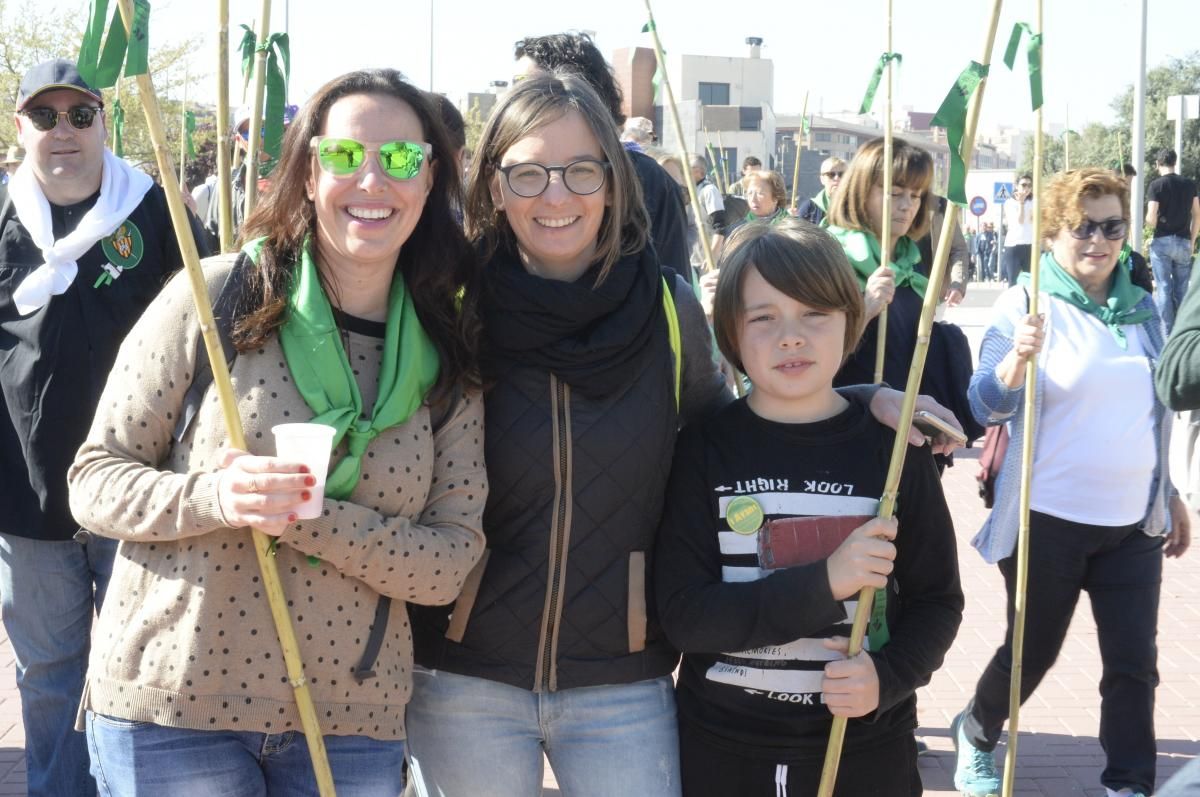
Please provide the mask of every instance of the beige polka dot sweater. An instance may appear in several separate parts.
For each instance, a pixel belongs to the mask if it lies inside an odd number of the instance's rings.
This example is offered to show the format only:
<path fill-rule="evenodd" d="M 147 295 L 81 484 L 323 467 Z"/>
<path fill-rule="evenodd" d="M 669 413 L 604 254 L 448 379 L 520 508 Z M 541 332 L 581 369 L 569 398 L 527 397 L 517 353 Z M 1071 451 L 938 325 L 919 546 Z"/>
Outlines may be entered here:
<path fill-rule="evenodd" d="M 261 580 L 249 530 L 227 528 L 218 507 L 215 460 L 227 434 L 212 387 L 183 441 L 173 447 L 171 437 L 194 371 L 199 331 L 185 275 L 170 283 L 125 340 L 102 397 L 91 430 L 69 473 L 71 510 L 84 528 L 122 541 L 96 632 L 82 708 L 124 719 L 184 728 L 276 732 L 301 728 Z M 470 392 L 459 400 L 451 416 L 432 434 L 428 406 L 373 440 L 364 456 L 361 480 L 348 501 L 325 500 L 323 517 L 290 525 L 280 538 L 277 562 L 323 734 L 404 738 L 404 708 L 411 690 L 412 646 L 405 602 L 440 604 L 451 602 L 484 549 L 481 516 L 487 491 L 483 457 L 482 401 Z M 313 415 L 294 386 L 277 338 L 260 349 L 238 355 L 231 374 L 251 454 L 274 454 L 272 425 L 310 419 Z M 366 407 L 374 406 L 383 340 L 351 331 L 343 337 Z M 359 682 L 353 673 L 367 646 L 380 594 L 394 598 L 372 677 Z M 230 260 L 205 262 L 210 288 L 223 282 Z"/>

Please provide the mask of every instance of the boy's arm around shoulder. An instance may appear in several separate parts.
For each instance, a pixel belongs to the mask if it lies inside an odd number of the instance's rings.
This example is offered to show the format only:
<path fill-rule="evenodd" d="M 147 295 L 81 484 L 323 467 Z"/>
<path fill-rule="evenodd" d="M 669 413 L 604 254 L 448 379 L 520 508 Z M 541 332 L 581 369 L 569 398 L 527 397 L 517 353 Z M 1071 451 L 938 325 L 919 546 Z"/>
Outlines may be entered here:
<path fill-rule="evenodd" d="M 655 553 L 655 592 L 660 622 L 671 644 L 683 653 L 714 653 L 782 643 L 808 636 L 845 617 L 843 605 L 831 596 L 825 561 L 781 570 L 756 581 L 729 583 L 723 581 L 717 518 L 713 511 L 714 491 L 705 476 L 705 440 L 702 429 L 694 426 L 682 432 L 673 465 Z"/>
<path fill-rule="evenodd" d="M 956 544 L 953 525 L 930 449 L 909 446 L 899 490 L 898 511 L 897 556 L 894 574 L 899 594 L 889 594 L 889 600 L 899 600 L 899 613 L 890 629 L 890 642 L 879 651 L 871 652 L 880 684 L 879 713 L 883 712 L 902 702 L 919 687 L 928 683 L 933 672 L 940 667 L 961 623 L 964 601 L 959 578 Z"/>

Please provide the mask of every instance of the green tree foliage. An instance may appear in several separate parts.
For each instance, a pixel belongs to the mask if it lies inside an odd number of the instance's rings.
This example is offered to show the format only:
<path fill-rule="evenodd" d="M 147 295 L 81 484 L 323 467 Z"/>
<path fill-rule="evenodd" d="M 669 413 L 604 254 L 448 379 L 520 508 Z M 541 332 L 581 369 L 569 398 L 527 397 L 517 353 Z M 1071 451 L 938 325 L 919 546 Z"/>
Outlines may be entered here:
<path fill-rule="evenodd" d="M 1145 163 L 1134 165 L 1150 182 L 1157 173 L 1154 164 L 1156 152 L 1164 148 L 1174 148 L 1175 122 L 1166 119 L 1166 97 L 1174 95 L 1200 94 L 1200 50 L 1182 58 L 1172 60 L 1147 72 L 1145 115 Z M 1117 115 L 1117 123 L 1111 126 L 1093 122 L 1080 131 L 1070 133 L 1070 168 L 1094 167 L 1113 168 L 1132 160 L 1131 132 L 1132 128 L 1133 88 L 1130 84 L 1110 103 Z M 1183 134 L 1183 174 L 1200 182 L 1200 119 L 1185 123 Z M 1064 169 L 1065 164 L 1063 139 L 1046 136 L 1044 140 L 1043 174 L 1048 176 Z M 1020 171 L 1032 171 L 1033 137 L 1026 137 Z"/>
<path fill-rule="evenodd" d="M 56 57 L 73 59 L 77 56 L 83 31 L 84 16 L 73 11 L 56 11 L 28 1 L 12 4 L 6 0 L 0 0 L 0 94 L 9 109 L 14 108 L 21 78 L 32 65 Z M 187 56 L 199 49 L 200 35 L 178 42 L 155 40 L 152 17 L 151 34 L 150 70 L 160 102 L 172 160 L 177 159 L 182 131 L 181 104 L 175 97 L 181 96 L 185 74 L 184 63 Z M 157 177 L 158 172 L 147 126 L 134 79 L 124 79 L 120 81 L 119 98 L 126 112 L 124 145 L 126 159 Z M 0 115 L 0 149 L 18 143 L 15 125 L 9 112 Z M 110 106 L 119 93 L 114 89 L 104 91 L 106 106 Z M 211 77 L 193 73 L 190 78 L 194 85 Z M 199 129 L 194 139 L 199 148 L 205 134 Z M 209 118 L 209 130 L 216 123 Z M 111 121 L 106 119 L 111 137 Z"/>

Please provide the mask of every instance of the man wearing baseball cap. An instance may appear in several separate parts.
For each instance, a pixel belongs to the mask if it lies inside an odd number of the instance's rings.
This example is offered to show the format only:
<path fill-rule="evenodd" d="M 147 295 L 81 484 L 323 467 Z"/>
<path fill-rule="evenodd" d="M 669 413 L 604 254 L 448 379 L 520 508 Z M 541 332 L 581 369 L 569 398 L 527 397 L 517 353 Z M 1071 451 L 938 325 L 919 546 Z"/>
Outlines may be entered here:
<path fill-rule="evenodd" d="M 72 62 L 58 58 L 32 67 L 20 82 L 14 122 L 26 157 L 0 193 L 0 482 L 0 595 L 4 624 L 14 651 L 25 731 L 28 793 L 32 795 L 95 795 L 84 735 L 73 730 L 87 663 L 92 616 L 102 603 L 117 543 L 82 531 L 69 513 L 66 473 L 84 437 L 122 339 L 182 260 L 161 187 L 107 150 L 103 96 L 84 81 Z"/>

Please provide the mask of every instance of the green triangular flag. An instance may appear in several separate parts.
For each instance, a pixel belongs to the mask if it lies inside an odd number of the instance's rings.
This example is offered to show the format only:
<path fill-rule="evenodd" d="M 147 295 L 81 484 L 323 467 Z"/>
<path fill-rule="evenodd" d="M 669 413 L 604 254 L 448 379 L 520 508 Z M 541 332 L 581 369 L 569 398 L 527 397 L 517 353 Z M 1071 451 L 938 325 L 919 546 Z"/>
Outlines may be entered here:
<path fill-rule="evenodd" d="M 95 89 L 114 87 L 124 65 L 125 75 L 132 76 L 148 73 L 149 27 L 150 6 L 148 0 L 134 0 L 134 16 L 130 32 L 127 32 L 118 8 L 109 21 L 108 0 L 90 0 L 89 16 L 77 61 L 77 67 L 81 76 Z M 107 26 L 107 36 L 103 35 Z"/>

